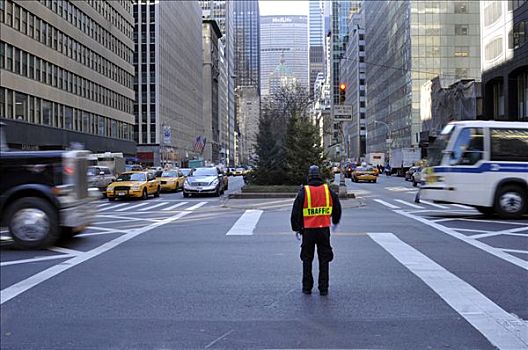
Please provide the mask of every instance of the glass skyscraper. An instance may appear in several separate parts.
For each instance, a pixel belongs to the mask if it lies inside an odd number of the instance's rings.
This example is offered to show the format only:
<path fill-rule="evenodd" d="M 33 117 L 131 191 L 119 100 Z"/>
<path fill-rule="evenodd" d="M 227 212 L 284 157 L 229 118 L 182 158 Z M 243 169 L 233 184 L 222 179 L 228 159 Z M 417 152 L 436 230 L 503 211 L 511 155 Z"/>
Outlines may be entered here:
<path fill-rule="evenodd" d="M 480 80 L 480 45 L 479 2 L 458 0 L 454 1 L 364 1 L 366 33 L 366 52 L 368 96 L 367 113 L 367 152 L 385 152 L 388 147 L 386 139 L 391 137 L 391 149 L 417 147 L 422 124 L 420 112 L 420 93 L 424 84 L 438 75 L 446 86 L 463 78 Z M 388 124 L 389 130 L 383 124 L 374 122 L 379 121 Z"/>
<path fill-rule="evenodd" d="M 324 30 L 323 7 L 323 2 L 320 0 L 310 0 L 309 5 L 309 18 L 308 22 L 309 28 L 309 62 L 310 66 L 309 69 L 310 79 L 309 88 L 311 93 L 313 92 L 314 86 L 318 73 L 324 72 L 324 37 L 325 35 Z"/>
<path fill-rule="evenodd" d="M 309 80 L 308 36 L 307 23 L 307 16 L 261 16 L 261 23 L 260 34 L 261 46 L 261 93 L 263 97 L 269 95 L 269 78 L 283 58 L 284 60 L 284 65 L 291 69 L 293 74 L 302 87 L 308 88 Z"/>
<path fill-rule="evenodd" d="M 234 18 L 235 60 L 235 86 L 253 86 L 259 88 L 260 80 L 260 14 L 257 0 L 240 0 L 234 2 Z"/>

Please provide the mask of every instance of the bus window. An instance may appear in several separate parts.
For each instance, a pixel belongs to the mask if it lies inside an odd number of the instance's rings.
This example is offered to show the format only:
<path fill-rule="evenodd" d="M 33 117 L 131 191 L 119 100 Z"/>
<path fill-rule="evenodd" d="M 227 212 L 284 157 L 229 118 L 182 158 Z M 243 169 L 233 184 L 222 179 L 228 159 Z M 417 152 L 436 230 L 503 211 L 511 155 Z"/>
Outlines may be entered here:
<path fill-rule="evenodd" d="M 491 129 L 491 161 L 519 161 L 524 162 L 528 161 L 528 130 L 524 129 L 509 129 L 502 128 L 498 129 Z"/>
<path fill-rule="evenodd" d="M 463 128 L 459 134 L 454 146 L 450 161 L 451 165 L 473 165 L 482 159 L 483 151 L 483 143 L 484 137 L 482 128 Z"/>

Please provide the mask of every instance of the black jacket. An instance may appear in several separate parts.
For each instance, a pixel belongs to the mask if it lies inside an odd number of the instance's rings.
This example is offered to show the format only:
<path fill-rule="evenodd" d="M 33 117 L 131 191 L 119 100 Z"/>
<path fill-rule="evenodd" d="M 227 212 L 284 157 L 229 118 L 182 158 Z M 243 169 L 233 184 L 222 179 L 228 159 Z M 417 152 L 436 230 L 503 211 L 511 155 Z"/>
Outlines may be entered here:
<path fill-rule="evenodd" d="M 303 185 L 299 191 L 295 200 L 293 206 L 291 214 L 291 227 L 294 232 L 300 232 L 303 228 L 303 210 L 305 194 L 305 189 Z M 334 192 L 330 190 L 332 198 L 333 207 L 332 212 L 332 223 L 337 225 L 340 221 L 341 215 L 341 205 L 338 196 Z M 320 179 L 313 179 L 308 182 L 308 185 L 313 186 L 321 186 L 325 183 Z"/>

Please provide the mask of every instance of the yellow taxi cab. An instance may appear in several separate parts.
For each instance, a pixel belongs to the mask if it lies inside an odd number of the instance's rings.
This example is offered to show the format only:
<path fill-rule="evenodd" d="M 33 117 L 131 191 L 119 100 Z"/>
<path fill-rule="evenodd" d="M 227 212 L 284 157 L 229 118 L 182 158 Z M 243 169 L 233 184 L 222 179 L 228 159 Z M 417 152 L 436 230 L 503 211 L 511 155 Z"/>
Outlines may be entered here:
<path fill-rule="evenodd" d="M 185 177 L 183 173 L 178 169 L 169 169 L 171 170 L 166 170 L 162 172 L 161 177 L 157 179 L 159 179 L 161 183 L 161 191 L 174 191 L 183 190 L 184 183 L 185 181 Z"/>
<path fill-rule="evenodd" d="M 109 201 L 113 201 L 117 198 L 137 198 L 148 199 L 148 195 L 154 195 L 154 197 L 159 197 L 161 189 L 160 181 L 156 178 L 154 173 L 146 171 L 132 171 L 122 173 L 116 180 L 116 181 L 107 186 L 106 194 Z"/>
<path fill-rule="evenodd" d="M 376 172 L 375 172 L 373 167 L 369 166 L 363 166 L 359 167 L 355 167 L 357 168 L 352 172 L 352 181 L 355 182 L 365 181 L 368 182 L 372 182 L 376 183 L 377 181 L 377 177 Z"/>

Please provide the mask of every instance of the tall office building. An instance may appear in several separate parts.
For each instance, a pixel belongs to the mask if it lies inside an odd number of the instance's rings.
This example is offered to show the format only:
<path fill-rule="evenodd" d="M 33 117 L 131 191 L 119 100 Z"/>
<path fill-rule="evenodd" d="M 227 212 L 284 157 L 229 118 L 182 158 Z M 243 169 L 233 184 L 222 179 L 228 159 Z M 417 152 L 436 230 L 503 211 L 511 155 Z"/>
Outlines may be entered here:
<path fill-rule="evenodd" d="M 235 87 L 246 86 L 253 86 L 258 88 L 260 83 L 260 16 L 258 0 L 240 0 L 234 2 L 234 36 L 235 42 L 234 46 L 235 52 L 235 68 L 234 73 L 236 77 L 235 82 Z"/>
<path fill-rule="evenodd" d="M 366 32 L 366 51 L 368 96 L 367 113 L 367 152 L 385 152 L 388 148 L 397 149 L 418 146 L 421 128 L 420 103 L 420 95 L 423 85 L 436 76 L 440 76 L 444 84 L 448 85 L 463 78 L 472 79 L 480 79 L 480 45 L 479 2 L 469 1 L 408 1 L 364 1 Z M 386 143 L 387 138 L 393 139 L 391 144 Z"/>
<path fill-rule="evenodd" d="M 345 53 L 348 39 L 348 27 L 350 16 L 355 13 L 359 12 L 362 1 L 356 0 L 331 0 L 331 30 L 330 28 L 331 40 L 332 58 L 330 63 L 332 66 L 331 74 L 332 86 L 333 104 L 339 104 L 339 86 L 341 82 L 341 60 Z"/>
<path fill-rule="evenodd" d="M 223 0 L 200 0 L 199 2 L 202 9 L 202 18 L 206 20 L 216 20 L 222 34 L 221 41 L 224 47 L 224 55 L 227 63 L 228 101 L 228 128 L 227 132 L 221 131 L 221 135 L 227 135 L 229 139 L 220 139 L 220 143 L 221 147 L 220 151 L 222 159 L 225 159 L 227 163 L 234 165 L 234 142 L 236 110 L 235 103 L 236 96 L 235 95 L 235 64 L 234 9 L 235 1 Z"/>
<path fill-rule="evenodd" d="M 7 124 L 7 142 L 11 147 L 21 149 L 64 149 L 74 142 L 81 143 L 86 148 L 95 152 L 111 151 L 134 155 L 133 127 L 134 123 L 133 106 L 134 92 L 133 87 L 134 67 L 132 63 L 133 44 L 133 29 L 132 1 L 21 1 L 5 0 L 0 2 L 0 119 Z"/>
<path fill-rule="evenodd" d="M 482 60 L 483 112 L 484 117 L 497 120 L 519 120 L 528 121 L 528 0 L 510 0 L 508 1 L 481 1 L 481 40 Z"/>
<path fill-rule="evenodd" d="M 310 92 L 313 93 L 314 85 L 319 73 L 324 72 L 325 65 L 324 64 L 325 60 L 324 41 L 325 36 L 324 27 L 323 6 L 324 2 L 320 0 L 310 0 L 309 5 L 309 17 L 308 21 L 309 31 L 309 66 L 310 82 L 309 84 Z"/>
<path fill-rule="evenodd" d="M 366 150 L 366 103 L 367 99 L 366 82 L 365 43 L 365 27 L 363 10 L 349 17 L 349 26 L 348 41 L 345 54 L 342 63 L 341 80 L 347 85 L 346 94 L 346 104 L 352 105 L 352 120 L 344 124 L 345 147 L 347 158 L 358 160 L 365 156 Z"/>
<path fill-rule="evenodd" d="M 136 118 L 136 138 L 138 145 L 138 157 L 143 163 L 157 166 L 166 162 L 178 164 L 198 156 L 197 150 L 193 146 L 197 137 L 205 135 L 202 117 L 202 21 L 200 6 L 195 2 L 158 1 L 154 2 L 140 1 L 134 5 L 135 28 L 134 33 L 136 48 L 134 55 L 134 62 L 136 69 L 136 77 L 134 83 L 136 94 L 136 102 L 133 107 Z"/>
<path fill-rule="evenodd" d="M 261 52 L 261 71 L 260 75 L 261 81 L 261 92 L 262 96 L 267 96 L 270 94 L 269 87 L 269 80 L 271 75 L 279 63 L 283 54 L 287 66 L 292 70 L 292 73 L 300 84 L 307 89 L 309 88 L 309 66 L 307 16 L 261 16 L 260 38 Z"/>

